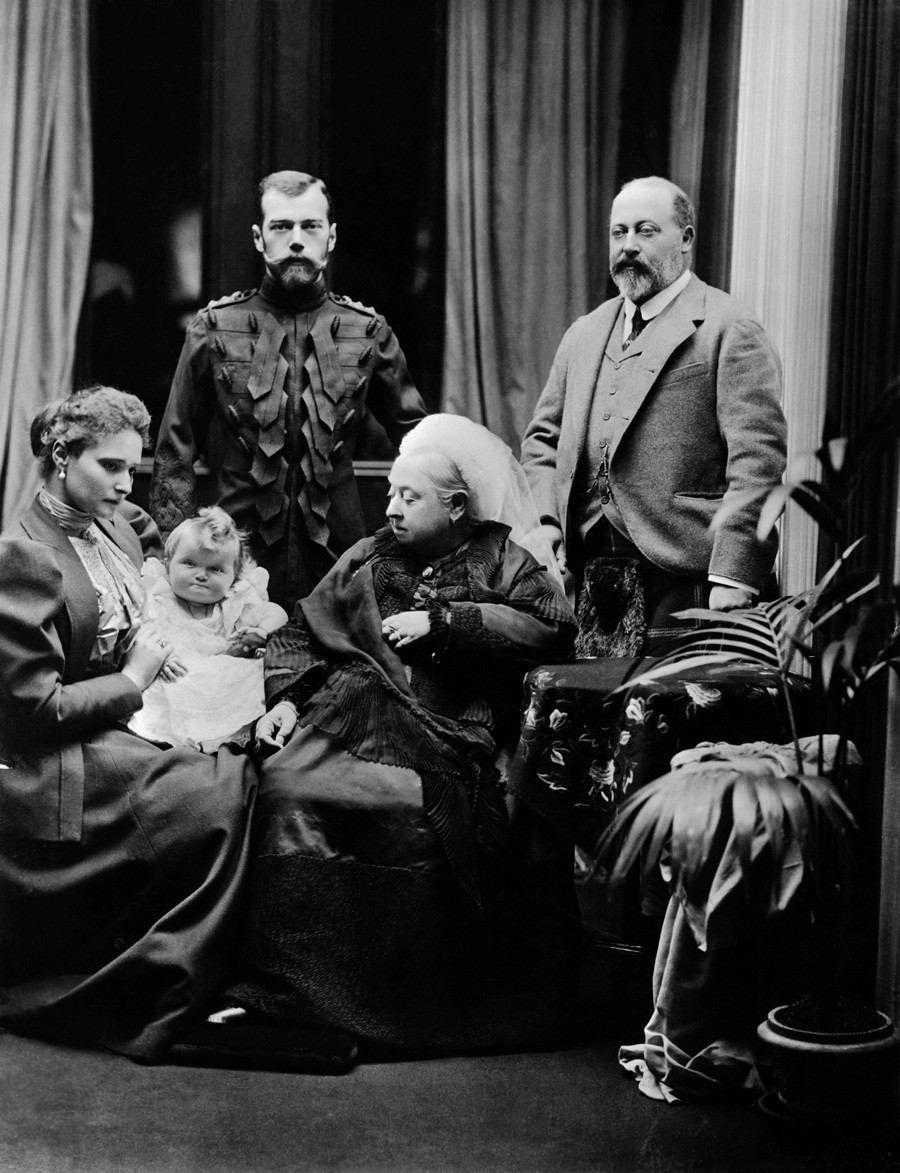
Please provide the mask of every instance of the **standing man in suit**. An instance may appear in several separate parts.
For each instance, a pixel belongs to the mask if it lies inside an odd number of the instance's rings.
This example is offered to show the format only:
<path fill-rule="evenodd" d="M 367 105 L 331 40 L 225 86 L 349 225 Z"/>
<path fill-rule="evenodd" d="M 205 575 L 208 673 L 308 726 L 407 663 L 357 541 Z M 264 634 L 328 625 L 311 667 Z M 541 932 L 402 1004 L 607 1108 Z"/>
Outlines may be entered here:
<path fill-rule="evenodd" d="M 394 333 L 375 310 L 328 291 L 324 275 L 337 239 L 332 200 L 322 180 L 297 171 L 279 171 L 264 178 L 259 185 L 258 222 L 252 226 L 253 241 L 266 266 L 261 287 L 214 301 L 190 323 L 161 426 L 151 486 L 151 512 L 165 535 L 197 509 L 194 461 L 202 452 L 212 478 L 212 497 L 249 533 L 254 557 L 270 573 L 269 596 L 289 610 L 318 583 L 343 551 L 366 534 L 352 465 L 357 438 L 375 417 L 395 445 L 426 413 Z"/>
<path fill-rule="evenodd" d="M 785 465 L 786 425 L 781 408 L 781 365 L 774 346 L 754 314 L 726 293 L 702 283 L 690 270 L 695 211 L 684 192 L 665 178 L 647 177 L 626 183 L 613 202 L 610 221 L 610 272 L 621 294 L 576 321 L 565 334 L 522 445 L 522 460 L 561 569 L 573 573 L 581 628 L 579 653 L 594 655 L 636 655 L 660 650 L 678 625 L 671 612 L 695 605 L 729 610 L 753 603 L 770 575 L 776 550 L 775 538 L 760 543 L 755 534 L 758 509 L 744 507 L 713 533 L 708 525 L 722 501 L 782 477 Z"/>

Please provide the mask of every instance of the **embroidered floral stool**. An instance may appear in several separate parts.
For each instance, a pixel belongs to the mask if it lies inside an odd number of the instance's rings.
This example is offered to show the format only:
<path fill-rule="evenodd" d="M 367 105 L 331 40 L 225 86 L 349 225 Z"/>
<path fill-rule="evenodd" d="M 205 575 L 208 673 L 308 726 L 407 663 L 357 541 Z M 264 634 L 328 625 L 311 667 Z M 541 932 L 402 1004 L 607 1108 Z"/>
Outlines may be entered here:
<path fill-rule="evenodd" d="M 601 883 L 604 875 L 593 867 L 596 842 L 610 824 L 618 805 L 639 787 L 667 772 L 673 755 L 702 741 L 784 741 L 790 737 L 776 672 L 756 665 L 726 665 L 693 669 L 622 692 L 613 691 L 650 661 L 603 658 L 535 669 L 526 677 L 520 741 L 509 770 L 508 789 L 574 842 L 586 885 Z M 661 887 L 659 893 L 643 892 L 644 911 L 663 914 L 669 895 Z M 637 934 L 633 892 L 630 913 L 627 893 L 621 929 L 626 939 Z M 793 687 L 802 694 L 807 688 L 799 677 Z"/>

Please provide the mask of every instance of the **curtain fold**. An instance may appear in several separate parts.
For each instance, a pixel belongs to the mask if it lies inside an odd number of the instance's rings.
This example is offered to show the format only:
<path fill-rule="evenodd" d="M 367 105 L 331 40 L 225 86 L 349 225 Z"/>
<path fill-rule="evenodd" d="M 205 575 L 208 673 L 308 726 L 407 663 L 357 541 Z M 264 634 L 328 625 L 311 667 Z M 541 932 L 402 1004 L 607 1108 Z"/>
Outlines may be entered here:
<path fill-rule="evenodd" d="M 679 58 L 672 90 L 669 178 L 690 194 L 694 200 L 698 199 L 704 154 L 706 98 L 709 74 L 709 55 L 712 24 L 712 0 L 684 0 Z M 697 104 L 702 106 L 702 116 L 698 117 Z"/>
<path fill-rule="evenodd" d="M 897 62 L 900 55 L 900 5 L 894 0 L 849 0 L 840 167 L 840 181 L 828 397 L 827 410 L 843 435 L 855 431 L 890 379 L 900 375 L 900 222 L 900 87 L 897 80 Z M 892 515 L 896 506 L 895 463 L 889 460 L 874 468 L 868 482 L 853 504 L 851 532 L 869 535 L 869 558 L 873 559 L 877 548 L 879 567 L 887 579 L 893 571 Z"/>
<path fill-rule="evenodd" d="M 203 290 L 207 297 L 218 298 L 234 290 L 258 285 L 261 261 L 252 244 L 250 227 L 256 220 L 255 186 L 264 175 L 279 169 L 299 169 L 328 178 L 328 119 L 325 100 L 330 70 L 331 13 L 325 0 L 204 0 L 204 63 L 207 93 L 206 133 L 209 144 L 204 196 Z"/>
<path fill-rule="evenodd" d="M 447 236 L 445 342 L 442 388 L 444 409 L 482 422 L 517 450 L 561 338 L 571 322 L 607 298 L 607 215 L 619 183 L 641 175 L 666 172 L 700 203 L 701 228 L 697 251 L 699 276 L 727 289 L 733 185 L 741 0 L 567 0 L 566 4 L 534 0 L 449 0 L 447 39 Z"/>
<path fill-rule="evenodd" d="M 891 379 L 900 374 L 900 152 L 900 86 L 897 79 L 897 61 L 900 54 L 900 8 L 895 0 L 849 0 L 841 150 L 840 194 L 832 316 L 833 326 L 827 411 L 841 433 L 853 432 Z M 865 880 L 875 889 L 880 845 L 881 895 L 877 984 L 879 1007 L 900 1021 L 900 730 L 900 692 L 894 679 L 889 695 L 885 680 L 882 695 L 872 694 L 859 720 L 857 735 L 872 785 L 867 809 L 863 812 L 867 851 Z M 852 506 L 851 533 L 867 535 L 865 559 L 878 565 L 886 582 L 900 579 L 900 512 L 898 508 L 898 453 L 875 462 Z M 883 826 L 880 844 L 875 832 Z"/>
<path fill-rule="evenodd" d="M 735 176 L 742 0 L 684 0 L 677 67 L 672 87 L 668 177 L 690 194 L 698 211 L 697 239 L 694 247 L 693 266 L 699 277 L 718 288 L 729 290 L 735 186 Z"/>
<path fill-rule="evenodd" d="M 3 527 L 16 518 L 36 487 L 37 473 L 28 440 L 28 423 L 47 401 L 69 392 L 79 314 L 87 277 L 92 217 L 90 108 L 88 59 L 89 0 L 5 0 L 0 9 L 0 235 L 0 438 L 0 496 Z"/>
<path fill-rule="evenodd" d="M 605 216 L 613 191 L 616 150 L 625 20 L 622 0 L 599 5 L 592 0 L 549 5 L 541 0 L 451 0 L 448 17 L 447 241 L 446 331 L 443 376 L 444 408 L 483 423 L 517 449 L 567 325 L 602 299 L 605 279 Z"/>

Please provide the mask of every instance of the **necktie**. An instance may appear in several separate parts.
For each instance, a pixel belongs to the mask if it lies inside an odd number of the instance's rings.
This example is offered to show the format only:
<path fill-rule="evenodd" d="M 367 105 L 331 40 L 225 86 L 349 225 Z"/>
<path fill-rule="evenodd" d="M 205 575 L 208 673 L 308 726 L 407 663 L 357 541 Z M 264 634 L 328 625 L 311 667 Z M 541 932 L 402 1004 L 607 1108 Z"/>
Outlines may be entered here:
<path fill-rule="evenodd" d="M 639 335 L 647 323 L 643 317 L 639 306 L 636 306 L 632 321 L 632 328 L 630 333 L 623 344 L 623 350 L 627 349 L 630 345 Z"/>

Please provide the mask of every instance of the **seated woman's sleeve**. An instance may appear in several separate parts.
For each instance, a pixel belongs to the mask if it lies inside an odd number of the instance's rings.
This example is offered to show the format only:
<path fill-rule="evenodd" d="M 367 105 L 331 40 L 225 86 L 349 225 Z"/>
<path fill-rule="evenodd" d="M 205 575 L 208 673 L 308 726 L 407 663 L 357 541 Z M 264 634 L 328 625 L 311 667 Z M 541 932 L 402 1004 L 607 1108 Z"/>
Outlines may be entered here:
<path fill-rule="evenodd" d="M 476 655 L 530 664 L 567 659 L 577 633 L 577 622 L 571 607 L 543 569 L 530 554 L 511 542 L 507 542 L 503 559 L 492 575 L 488 585 L 491 601 L 453 602 L 446 606 L 443 617 L 447 625 L 445 655 Z"/>
<path fill-rule="evenodd" d="M 12 745 L 26 740 L 33 745 L 72 739 L 87 731 L 103 727 L 128 716 L 142 706 L 141 691 L 121 672 L 80 681 L 66 681 L 66 654 L 60 638 L 59 625 L 68 627 L 63 586 L 63 574 L 50 550 L 32 541 L 6 540 L 0 543 L 0 657 L 4 666 L 0 679 L 0 706 L 5 734 Z"/>
<path fill-rule="evenodd" d="M 270 708 L 280 700 L 291 700 L 299 707 L 321 683 L 327 674 L 329 666 L 326 660 L 312 647 L 308 632 L 301 618 L 296 618 L 271 633 L 266 646 L 264 673 L 266 706 Z"/>

